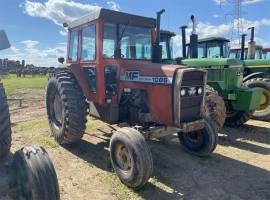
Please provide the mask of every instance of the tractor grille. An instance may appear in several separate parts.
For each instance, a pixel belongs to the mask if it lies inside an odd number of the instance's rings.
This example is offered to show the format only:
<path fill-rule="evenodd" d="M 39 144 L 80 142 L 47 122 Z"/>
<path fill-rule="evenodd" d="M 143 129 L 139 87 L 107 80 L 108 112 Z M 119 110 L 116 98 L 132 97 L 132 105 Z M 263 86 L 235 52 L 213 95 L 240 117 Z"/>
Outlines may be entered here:
<path fill-rule="evenodd" d="M 208 69 L 208 73 L 207 77 L 209 81 L 224 81 L 224 69 Z"/>
<path fill-rule="evenodd" d="M 203 93 L 201 94 L 189 95 L 182 97 L 181 98 L 181 122 L 190 122 L 196 120 L 201 119 L 201 108 L 204 96 Z M 205 81 L 204 80 L 205 73 L 200 71 L 191 71 L 189 72 L 185 72 L 183 75 L 182 84 L 181 88 L 193 88 L 191 87 L 200 88 L 204 88 Z"/>
<path fill-rule="evenodd" d="M 174 118 L 175 124 L 180 126 L 182 123 L 186 123 L 198 120 L 202 118 L 202 109 L 204 105 L 204 94 L 206 79 L 206 73 L 204 70 L 196 69 L 178 69 L 177 73 L 175 77 L 174 94 Z M 201 92 L 198 91 L 201 90 Z"/>

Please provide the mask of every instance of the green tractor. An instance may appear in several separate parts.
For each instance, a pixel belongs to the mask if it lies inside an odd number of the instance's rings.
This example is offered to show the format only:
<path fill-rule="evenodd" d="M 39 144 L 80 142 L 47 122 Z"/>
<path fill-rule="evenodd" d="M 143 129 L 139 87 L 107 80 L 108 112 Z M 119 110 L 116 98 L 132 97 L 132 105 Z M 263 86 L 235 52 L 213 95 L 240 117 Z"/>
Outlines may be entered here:
<path fill-rule="evenodd" d="M 230 126 L 241 126 L 251 118 L 255 110 L 259 108 L 260 104 L 260 99 L 262 95 L 262 90 L 259 88 L 254 88 L 249 85 L 243 85 L 244 75 L 244 70 L 243 63 L 240 59 L 223 58 L 217 55 L 217 48 L 222 49 L 223 53 L 228 52 L 228 48 L 227 43 L 220 38 L 212 38 L 214 43 L 208 46 L 212 48 L 216 43 L 218 47 L 213 47 L 213 52 L 211 58 L 207 58 L 204 54 L 209 52 L 202 48 L 200 43 L 205 41 L 198 41 L 198 37 L 196 33 L 195 19 L 192 16 L 193 26 L 193 30 L 190 39 L 190 44 L 186 44 L 186 26 L 180 27 L 182 28 L 183 58 L 179 58 L 173 59 L 171 51 L 172 47 L 171 44 L 171 40 L 174 35 L 172 32 L 166 31 L 161 31 L 161 43 L 163 47 L 167 45 L 167 48 L 163 48 L 163 62 L 174 64 L 184 64 L 194 68 L 203 68 L 208 70 L 208 85 L 215 89 L 221 97 L 222 96 L 226 106 L 226 118 L 225 125 Z"/>
<path fill-rule="evenodd" d="M 270 120 L 270 48 L 263 49 L 262 46 L 256 44 L 254 40 L 254 27 L 251 27 L 251 37 L 247 48 L 244 46 L 245 42 L 245 36 L 247 35 L 242 35 L 242 41 L 241 48 L 229 48 L 229 44 L 230 40 L 222 37 L 213 37 L 205 38 L 198 40 L 198 58 L 225 58 L 238 59 L 242 60 L 244 65 L 243 74 L 243 86 L 251 88 L 257 87 L 262 89 L 262 95 L 259 101 L 260 105 L 253 114 L 252 118 L 254 119 L 268 121 Z M 191 45 L 187 44 L 188 49 L 187 52 L 187 57 L 190 57 L 190 46 Z M 165 37 L 165 33 L 163 37 Z"/>

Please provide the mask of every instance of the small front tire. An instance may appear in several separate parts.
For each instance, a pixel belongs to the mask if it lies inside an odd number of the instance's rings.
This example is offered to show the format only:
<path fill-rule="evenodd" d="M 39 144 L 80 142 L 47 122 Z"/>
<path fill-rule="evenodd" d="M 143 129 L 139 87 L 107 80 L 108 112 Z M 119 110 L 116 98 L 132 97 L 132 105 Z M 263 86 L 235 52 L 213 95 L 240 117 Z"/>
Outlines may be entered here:
<path fill-rule="evenodd" d="M 178 133 L 179 140 L 184 150 L 194 155 L 201 157 L 205 157 L 210 156 L 215 149 L 217 145 L 218 141 L 218 135 L 214 127 L 211 122 L 207 119 L 205 121 L 205 126 L 202 130 L 186 133 L 181 133 L 183 132 Z"/>
<path fill-rule="evenodd" d="M 110 156 L 113 167 L 117 175 L 122 182 L 126 185 L 132 188 L 136 188 L 137 189 L 143 186 L 149 179 L 152 173 L 153 169 L 153 165 L 152 156 L 149 148 L 144 137 L 137 130 L 130 128 L 121 128 L 114 133 L 111 139 L 110 144 Z"/>

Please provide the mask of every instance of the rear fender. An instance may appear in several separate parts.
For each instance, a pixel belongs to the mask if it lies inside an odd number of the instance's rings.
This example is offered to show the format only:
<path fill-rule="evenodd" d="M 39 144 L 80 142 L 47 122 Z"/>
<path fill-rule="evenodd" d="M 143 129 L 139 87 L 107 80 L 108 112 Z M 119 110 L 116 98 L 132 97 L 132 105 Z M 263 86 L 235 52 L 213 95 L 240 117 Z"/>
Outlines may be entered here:
<path fill-rule="evenodd" d="M 250 74 L 244 77 L 243 82 L 245 82 L 251 79 L 256 78 L 261 78 L 265 75 L 264 74 L 263 72 L 256 72 L 251 74 Z"/>

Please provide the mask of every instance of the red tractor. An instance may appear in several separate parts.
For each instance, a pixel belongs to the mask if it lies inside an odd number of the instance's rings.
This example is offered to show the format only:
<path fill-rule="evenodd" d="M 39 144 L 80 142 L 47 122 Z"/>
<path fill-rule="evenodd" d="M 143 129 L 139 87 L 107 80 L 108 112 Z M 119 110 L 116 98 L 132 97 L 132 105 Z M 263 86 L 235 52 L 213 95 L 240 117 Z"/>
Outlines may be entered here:
<path fill-rule="evenodd" d="M 205 100 L 206 70 L 189 68 L 182 65 L 162 65 L 162 49 L 160 45 L 160 18 L 164 10 L 157 13 L 157 19 L 143 17 L 105 9 L 100 10 L 85 16 L 69 24 L 63 24 L 69 31 L 69 35 L 67 59 L 65 67 L 51 75 L 47 87 L 46 102 L 48 118 L 51 130 L 56 141 L 61 144 L 67 144 L 78 142 L 85 132 L 88 112 L 93 116 L 111 124 L 121 124 L 123 128 L 120 128 L 113 133 L 110 143 L 110 154 L 112 165 L 121 181 L 128 186 L 135 188 L 143 186 L 148 180 L 152 173 L 153 163 L 150 150 L 145 139 L 157 138 L 170 134 L 178 133 L 180 141 L 185 150 L 199 156 L 207 156 L 212 153 L 217 144 L 217 134 L 212 125 L 205 116 Z M 64 58 L 58 58 L 60 63 L 64 64 Z"/>

